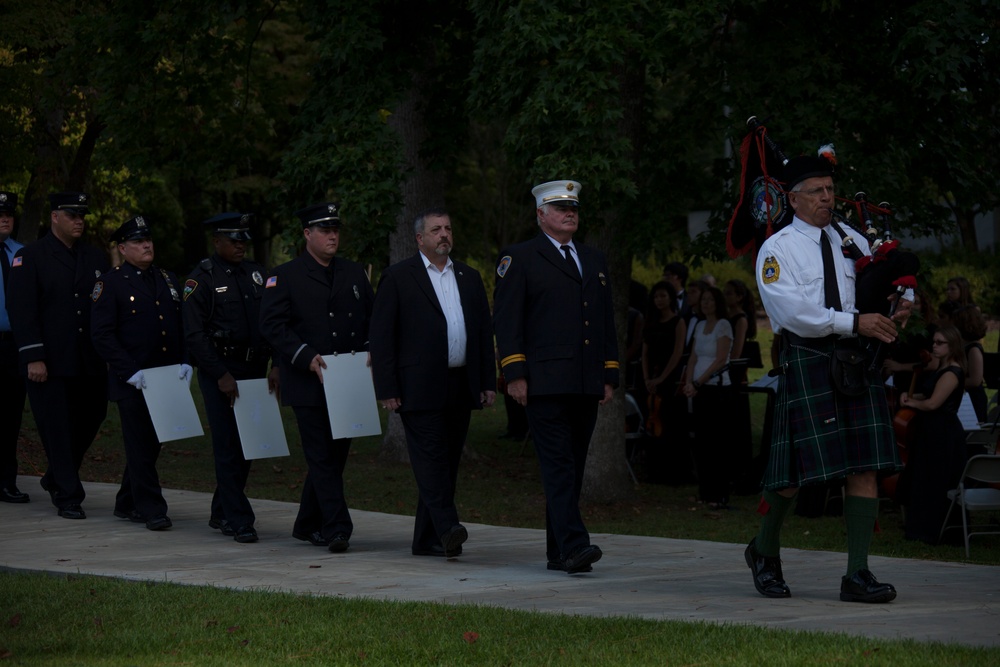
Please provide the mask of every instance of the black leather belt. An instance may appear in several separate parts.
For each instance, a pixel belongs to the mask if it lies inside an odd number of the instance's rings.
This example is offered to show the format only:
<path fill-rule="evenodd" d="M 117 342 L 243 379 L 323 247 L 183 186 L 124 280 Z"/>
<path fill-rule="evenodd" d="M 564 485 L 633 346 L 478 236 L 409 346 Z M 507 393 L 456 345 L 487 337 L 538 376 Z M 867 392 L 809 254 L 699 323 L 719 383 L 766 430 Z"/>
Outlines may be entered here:
<path fill-rule="evenodd" d="M 220 355 L 225 358 L 249 362 L 260 361 L 265 361 L 269 359 L 272 351 L 270 347 L 266 346 L 259 347 L 243 346 L 226 346 L 218 345 L 216 348 Z"/>

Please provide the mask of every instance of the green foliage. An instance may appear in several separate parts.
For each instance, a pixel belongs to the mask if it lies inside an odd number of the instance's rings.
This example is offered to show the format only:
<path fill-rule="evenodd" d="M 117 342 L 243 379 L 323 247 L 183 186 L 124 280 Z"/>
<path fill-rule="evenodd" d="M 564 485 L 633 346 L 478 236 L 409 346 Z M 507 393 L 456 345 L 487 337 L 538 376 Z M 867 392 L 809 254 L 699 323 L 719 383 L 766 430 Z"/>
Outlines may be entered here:
<path fill-rule="evenodd" d="M 974 302 L 978 305 L 986 316 L 1000 314 L 1000 266 L 995 253 L 972 253 L 951 252 L 938 254 L 930 253 L 921 253 L 921 268 L 919 286 L 930 298 L 935 307 L 945 300 L 945 290 L 948 280 L 955 277 L 965 277 L 969 282 Z"/>

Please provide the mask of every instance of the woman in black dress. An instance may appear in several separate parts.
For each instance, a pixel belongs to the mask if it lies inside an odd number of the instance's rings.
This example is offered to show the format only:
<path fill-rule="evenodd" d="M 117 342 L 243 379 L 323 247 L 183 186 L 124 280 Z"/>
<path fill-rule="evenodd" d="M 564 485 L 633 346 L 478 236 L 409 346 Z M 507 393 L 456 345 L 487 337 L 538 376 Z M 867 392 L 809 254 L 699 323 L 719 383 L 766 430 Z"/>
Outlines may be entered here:
<path fill-rule="evenodd" d="M 965 379 L 965 356 L 962 338 L 957 328 L 949 325 L 938 329 L 933 335 L 932 368 L 928 368 L 918 380 L 919 391 L 912 396 L 904 392 L 900 399 L 902 406 L 918 410 L 909 429 L 915 434 L 910 446 L 907 463 L 900 484 L 902 488 L 900 494 L 906 505 L 905 535 L 907 539 L 921 540 L 932 544 L 936 544 L 948 507 L 947 491 L 956 487 L 967 460 L 964 431 L 957 414 L 963 396 Z"/>
<path fill-rule="evenodd" d="M 653 441 L 646 458 L 650 482 L 681 481 L 691 468 L 689 452 L 681 443 L 686 443 L 686 438 L 677 437 L 677 431 L 684 423 L 684 399 L 678 396 L 678 386 L 681 370 L 680 364 L 685 344 L 686 325 L 676 309 L 676 290 L 670 283 L 662 281 L 655 284 L 650 291 L 645 318 L 641 359 L 642 376 L 647 393 L 647 434 Z"/>

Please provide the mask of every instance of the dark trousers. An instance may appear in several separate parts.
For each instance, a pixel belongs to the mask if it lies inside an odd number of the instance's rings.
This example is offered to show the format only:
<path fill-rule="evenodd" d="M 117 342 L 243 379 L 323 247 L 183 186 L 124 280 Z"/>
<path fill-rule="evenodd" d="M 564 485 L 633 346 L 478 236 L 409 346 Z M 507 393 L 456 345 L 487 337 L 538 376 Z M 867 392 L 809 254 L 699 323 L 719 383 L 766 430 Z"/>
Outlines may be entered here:
<path fill-rule="evenodd" d="M 126 465 L 115 504 L 115 510 L 126 512 L 134 510 L 147 520 L 167 515 L 167 504 L 162 494 L 156 467 L 161 448 L 143 394 L 136 389 L 133 396 L 122 398 L 118 402 L 126 460 Z"/>
<path fill-rule="evenodd" d="M 294 525 L 295 532 L 307 534 L 318 530 L 327 541 L 339 532 L 351 537 L 353 525 L 344 494 L 343 474 L 352 439 L 332 439 L 327 407 L 295 406 L 293 410 L 296 416 L 304 455 L 308 466 L 308 472 L 303 487 L 299 510 Z"/>
<path fill-rule="evenodd" d="M 0 401 L 0 488 L 12 489 L 16 488 L 18 466 L 16 452 L 26 395 L 25 378 L 19 374 L 17 351 L 15 344 L 7 331 L 8 339 L 0 341 L 0 381 L 4 388 L 4 399 Z"/>
<path fill-rule="evenodd" d="M 252 506 L 244 493 L 252 462 L 245 460 L 233 409 L 228 396 L 219 390 L 216 380 L 199 370 L 198 379 L 211 432 L 217 485 L 211 502 L 211 519 L 225 519 L 234 528 L 254 525 L 255 517 Z"/>
<path fill-rule="evenodd" d="M 580 547 L 589 545 L 590 540 L 579 509 L 579 500 L 589 444 L 596 422 L 599 397 L 584 395 L 553 395 L 549 396 L 530 396 L 527 405 L 527 415 L 540 466 L 546 501 L 547 556 L 549 561 L 558 562 Z"/>
<path fill-rule="evenodd" d="M 41 480 L 41 486 L 50 493 L 54 506 L 61 508 L 82 504 L 86 495 L 79 477 L 79 469 L 86 454 L 107 414 L 107 376 L 50 377 L 44 382 L 26 381 L 27 394 L 48 462 L 48 468 Z"/>
<path fill-rule="evenodd" d="M 441 546 L 440 536 L 460 522 L 454 501 L 459 465 L 467 434 L 471 415 L 468 396 L 468 382 L 466 372 L 463 368 L 449 371 L 449 385 L 447 391 L 448 407 L 442 410 L 413 411 L 400 413 L 406 436 L 410 460 L 418 488 L 418 501 L 415 518 L 412 548 L 416 550 L 426 550 L 436 545 Z"/>

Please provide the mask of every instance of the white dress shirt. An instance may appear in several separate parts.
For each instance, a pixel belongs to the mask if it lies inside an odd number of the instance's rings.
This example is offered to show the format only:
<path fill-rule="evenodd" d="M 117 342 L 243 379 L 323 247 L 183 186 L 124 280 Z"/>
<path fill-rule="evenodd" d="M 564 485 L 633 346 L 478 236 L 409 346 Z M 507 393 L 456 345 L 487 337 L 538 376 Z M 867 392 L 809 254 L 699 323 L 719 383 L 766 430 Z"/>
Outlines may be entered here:
<path fill-rule="evenodd" d="M 452 260 L 449 257 L 443 270 L 439 270 L 425 255 L 420 253 L 439 303 L 446 318 L 448 335 L 448 368 L 458 368 L 466 365 L 467 335 L 463 310 Z"/>

